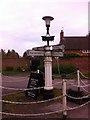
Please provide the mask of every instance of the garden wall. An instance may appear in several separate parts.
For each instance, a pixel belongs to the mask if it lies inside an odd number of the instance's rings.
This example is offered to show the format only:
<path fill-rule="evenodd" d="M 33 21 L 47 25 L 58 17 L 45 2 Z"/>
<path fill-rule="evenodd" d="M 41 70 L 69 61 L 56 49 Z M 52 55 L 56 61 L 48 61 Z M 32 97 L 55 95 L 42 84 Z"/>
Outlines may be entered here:
<path fill-rule="evenodd" d="M 77 57 L 73 58 L 60 58 L 59 60 L 59 64 L 63 64 L 68 65 L 66 64 L 70 65 L 73 65 L 80 69 L 81 72 L 86 73 L 90 73 L 90 57 Z M 5 70 L 7 68 L 5 67 L 11 66 L 15 69 L 17 69 L 19 67 L 29 68 L 30 64 L 30 61 L 23 58 L 19 58 L 17 59 L 3 59 L 2 62 L 2 70 Z M 53 60 L 53 64 L 56 65 L 57 65 L 57 62 L 54 58 Z M 0 62 L 1 64 L 1 60 Z"/>
<path fill-rule="evenodd" d="M 70 65 L 73 65 L 80 69 L 81 72 L 86 73 L 90 73 L 90 57 L 76 57 L 74 58 L 61 58 L 58 60 L 59 62 L 59 64 L 63 64 L 68 65 L 66 64 Z M 53 64 L 57 64 L 57 61 L 56 60 L 53 60 Z"/>
<path fill-rule="evenodd" d="M 7 67 L 13 67 L 13 69 L 17 69 L 18 67 L 22 67 L 26 69 L 28 68 L 30 64 L 29 60 L 27 60 L 23 58 L 15 58 L 17 59 L 13 58 L 15 59 L 2 59 L 2 70 L 6 70 Z"/>

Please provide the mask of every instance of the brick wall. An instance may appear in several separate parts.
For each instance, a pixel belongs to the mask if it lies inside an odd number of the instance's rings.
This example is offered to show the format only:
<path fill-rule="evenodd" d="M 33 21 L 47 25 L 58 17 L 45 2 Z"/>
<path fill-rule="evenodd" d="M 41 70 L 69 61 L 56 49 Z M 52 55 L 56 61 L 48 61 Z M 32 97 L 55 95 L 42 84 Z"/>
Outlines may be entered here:
<path fill-rule="evenodd" d="M 79 68 L 81 72 L 86 73 L 90 73 L 90 57 L 77 57 L 75 58 L 60 58 L 59 61 L 60 64 L 68 64 L 73 65 Z M 7 66 L 13 66 L 14 70 L 15 69 L 22 66 L 25 68 L 28 68 L 30 65 L 30 61 L 23 58 L 18 58 L 20 59 L 3 59 L 2 62 L 2 69 L 5 70 Z M 57 62 L 54 58 L 53 63 L 53 64 L 57 64 Z"/>
<path fill-rule="evenodd" d="M 80 69 L 81 72 L 86 73 L 90 73 L 90 57 L 78 57 L 74 58 L 63 58 L 59 59 L 59 64 L 65 64 L 68 65 L 66 64 L 70 65 L 68 64 L 73 65 Z M 53 64 L 57 64 L 55 59 L 54 61 L 53 59 Z"/>
<path fill-rule="evenodd" d="M 7 69 L 5 68 L 9 66 L 10 68 L 10 66 L 14 68 L 15 69 L 19 68 L 17 67 L 29 68 L 27 67 L 31 65 L 30 64 L 29 60 L 27 60 L 23 58 L 18 58 L 14 59 L 2 59 L 2 70 L 3 70 Z"/>

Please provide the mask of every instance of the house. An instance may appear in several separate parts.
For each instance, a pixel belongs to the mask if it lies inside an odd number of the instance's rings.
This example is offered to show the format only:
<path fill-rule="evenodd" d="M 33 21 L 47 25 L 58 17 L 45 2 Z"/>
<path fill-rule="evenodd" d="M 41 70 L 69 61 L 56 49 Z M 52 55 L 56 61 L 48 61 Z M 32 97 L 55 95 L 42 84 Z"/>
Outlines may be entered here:
<path fill-rule="evenodd" d="M 78 54 L 82 56 L 86 56 L 90 54 L 90 33 L 89 31 L 89 35 L 85 36 L 64 36 L 64 32 L 65 31 L 61 30 L 60 35 L 60 43 L 58 44 L 63 45 L 61 44 L 65 45 L 65 53 L 74 53 Z"/>

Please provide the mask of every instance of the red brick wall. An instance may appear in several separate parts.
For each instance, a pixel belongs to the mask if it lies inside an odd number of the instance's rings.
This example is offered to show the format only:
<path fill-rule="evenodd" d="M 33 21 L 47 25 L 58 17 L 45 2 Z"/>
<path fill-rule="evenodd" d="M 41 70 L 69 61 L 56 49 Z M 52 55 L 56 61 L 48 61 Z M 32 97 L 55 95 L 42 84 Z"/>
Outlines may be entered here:
<path fill-rule="evenodd" d="M 23 58 L 19 58 L 15 59 L 3 59 L 2 62 L 2 70 L 5 70 L 6 68 L 6 67 L 10 66 L 14 68 L 15 69 L 19 68 L 17 67 L 22 67 L 27 68 L 30 64 L 29 60 L 27 60 Z"/>
<path fill-rule="evenodd" d="M 66 64 L 70 65 L 68 64 L 73 65 L 80 69 L 81 72 L 86 73 L 90 73 L 90 57 L 77 57 L 75 58 L 63 58 L 59 59 L 59 63 L 61 64 L 65 64 L 68 65 Z M 53 59 L 53 63 L 56 64 L 57 64 L 55 59 L 54 61 Z"/>
<path fill-rule="evenodd" d="M 59 59 L 59 63 L 62 64 L 68 64 L 73 65 L 79 68 L 81 72 L 86 73 L 90 73 L 90 57 L 78 57 L 74 58 L 63 58 Z M 5 70 L 7 66 L 13 66 L 14 70 L 15 69 L 22 66 L 25 68 L 28 68 L 30 65 L 30 61 L 22 58 L 18 58 L 20 59 L 3 59 L 2 62 L 2 69 Z M 53 64 L 57 64 L 56 60 L 53 60 Z"/>

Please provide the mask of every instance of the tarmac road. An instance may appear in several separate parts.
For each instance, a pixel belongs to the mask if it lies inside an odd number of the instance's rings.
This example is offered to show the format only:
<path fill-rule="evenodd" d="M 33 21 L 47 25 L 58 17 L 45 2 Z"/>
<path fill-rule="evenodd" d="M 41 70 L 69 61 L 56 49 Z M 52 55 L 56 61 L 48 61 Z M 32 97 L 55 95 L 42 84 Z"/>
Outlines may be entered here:
<path fill-rule="evenodd" d="M 12 88 L 25 88 L 26 90 L 29 78 L 28 76 L 23 77 L 19 77 L 15 76 L 13 77 L 9 76 L 11 77 L 7 76 L 2 76 L 2 86 L 6 87 L 9 88 L 7 87 Z M 90 113 L 89 115 L 90 111 L 89 113 L 90 109 L 90 102 L 89 104 L 75 110 L 69 111 L 68 110 L 68 114 L 69 118 L 90 118 Z M 62 80 L 58 79 L 54 79 L 53 81 L 54 87 L 58 88 L 62 88 Z M 2 95 L 10 94 L 16 92 L 18 91 L 14 90 L 2 89 Z M 76 84 L 76 80 L 67 80 L 67 89 L 70 88 L 71 88 L 70 82 L 71 83 L 72 83 Z M 56 105 L 51 106 L 53 105 L 49 106 L 49 110 L 50 108 L 52 111 L 52 107 L 54 111 L 55 110 L 58 109 L 59 105 L 54 104 Z M 68 106 L 71 107 L 78 106 L 76 104 L 68 102 Z M 87 85 L 88 81 L 84 80 Z M 74 88 L 73 86 L 72 88 Z M 88 90 L 87 88 L 86 90 Z"/>

